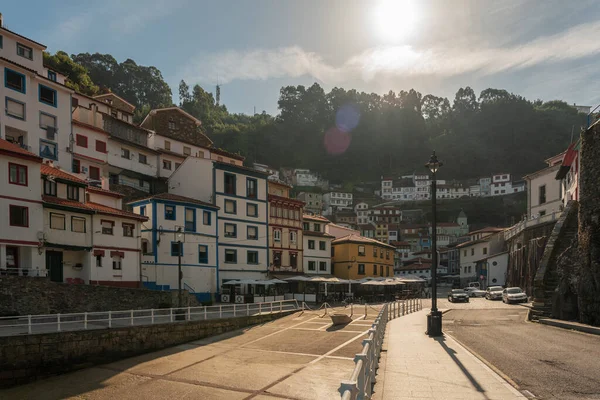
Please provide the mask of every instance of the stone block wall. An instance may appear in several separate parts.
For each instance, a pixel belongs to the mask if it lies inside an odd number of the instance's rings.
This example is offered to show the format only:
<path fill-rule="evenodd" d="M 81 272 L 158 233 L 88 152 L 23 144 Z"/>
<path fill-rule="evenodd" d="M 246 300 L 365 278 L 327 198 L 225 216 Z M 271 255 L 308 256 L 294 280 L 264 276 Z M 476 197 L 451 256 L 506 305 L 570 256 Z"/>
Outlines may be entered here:
<path fill-rule="evenodd" d="M 128 357 L 165 348 L 254 325 L 267 322 L 295 312 L 289 312 L 216 320 L 181 322 L 124 328 L 53 333 L 24 336 L 0 337 L 0 387 L 7 387 L 25 383 L 30 381 Z"/>
<path fill-rule="evenodd" d="M 84 285 L 76 285 L 52 282 L 47 278 L 39 278 L 12 276 L 0 276 L 0 316 L 90 312 L 97 311 L 163 308 L 176 307 L 178 300 L 177 291 L 156 291 L 144 289 L 121 288 L 108 286 Z M 184 306 L 199 306 L 195 297 L 186 292 L 184 292 Z"/>

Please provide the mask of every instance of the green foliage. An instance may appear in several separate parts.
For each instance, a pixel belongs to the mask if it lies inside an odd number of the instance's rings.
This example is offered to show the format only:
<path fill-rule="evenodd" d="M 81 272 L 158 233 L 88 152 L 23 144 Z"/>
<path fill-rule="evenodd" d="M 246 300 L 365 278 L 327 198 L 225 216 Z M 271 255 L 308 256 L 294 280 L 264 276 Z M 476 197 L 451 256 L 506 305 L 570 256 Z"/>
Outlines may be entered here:
<path fill-rule="evenodd" d="M 94 83 L 88 74 L 88 72 L 85 67 L 73 61 L 65 51 L 58 51 L 53 55 L 46 52 L 43 53 L 43 64 L 67 77 L 66 86 L 70 87 L 78 92 L 91 96 L 97 94 L 99 89 Z"/>

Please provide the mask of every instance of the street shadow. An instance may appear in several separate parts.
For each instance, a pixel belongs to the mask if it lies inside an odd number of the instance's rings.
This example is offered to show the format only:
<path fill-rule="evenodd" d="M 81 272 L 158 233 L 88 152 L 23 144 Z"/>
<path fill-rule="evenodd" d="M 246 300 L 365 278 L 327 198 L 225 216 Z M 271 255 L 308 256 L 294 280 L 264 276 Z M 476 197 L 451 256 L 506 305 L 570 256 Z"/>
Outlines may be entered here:
<path fill-rule="evenodd" d="M 445 335 L 438 337 L 432 338 L 439 344 L 455 363 L 459 367 L 462 372 L 467 378 L 475 389 L 483 395 L 485 399 L 489 399 L 484 389 L 459 359 L 456 355 L 456 351 L 449 347 L 446 343 Z"/>

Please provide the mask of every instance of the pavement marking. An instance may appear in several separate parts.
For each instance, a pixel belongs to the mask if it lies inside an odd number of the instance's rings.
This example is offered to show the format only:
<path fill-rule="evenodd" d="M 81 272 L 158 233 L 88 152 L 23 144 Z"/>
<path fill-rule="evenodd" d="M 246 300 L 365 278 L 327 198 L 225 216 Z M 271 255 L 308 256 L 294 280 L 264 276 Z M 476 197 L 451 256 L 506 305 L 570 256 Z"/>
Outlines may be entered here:
<path fill-rule="evenodd" d="M 530 398 L 536 398 L 536 396 L 528 390 L 524 390 L 521 392 L 523 392 Z"/>

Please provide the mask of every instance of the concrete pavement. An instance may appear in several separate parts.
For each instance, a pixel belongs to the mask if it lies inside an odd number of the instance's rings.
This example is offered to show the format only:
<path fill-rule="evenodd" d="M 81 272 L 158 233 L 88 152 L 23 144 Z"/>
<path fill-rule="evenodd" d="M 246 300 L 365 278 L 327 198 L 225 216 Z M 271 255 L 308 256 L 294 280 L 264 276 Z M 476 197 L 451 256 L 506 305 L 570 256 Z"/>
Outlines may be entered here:
<path fill-rule="evenodd" d="M 426 316 L 429 310 L 425 310 L 389 321 L 373 398 L 374 400 L 421 399 L 459 399 L 463 400 L 474 399 L 504 400 L 525 398 L 521 393 L 450 337 L 430 338 L 426 335 Z"/>

